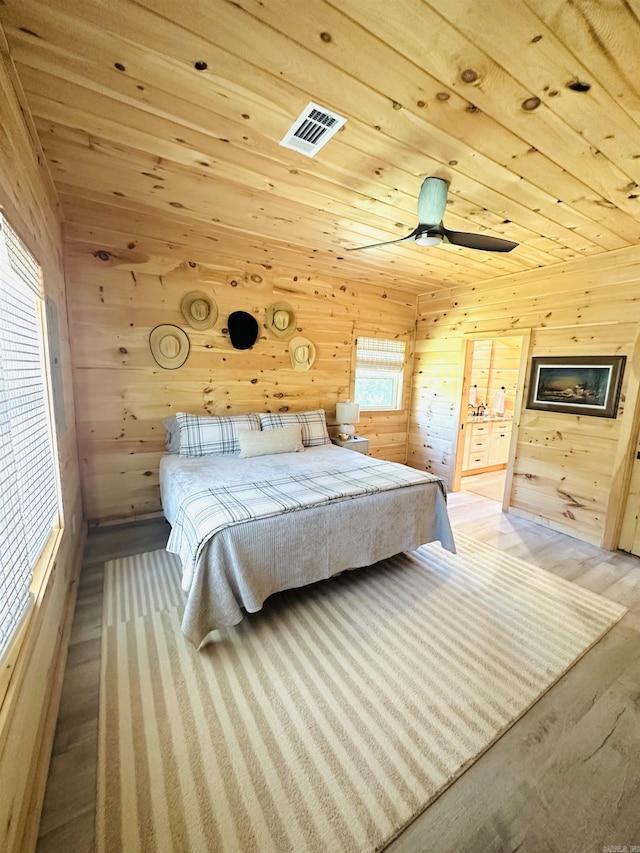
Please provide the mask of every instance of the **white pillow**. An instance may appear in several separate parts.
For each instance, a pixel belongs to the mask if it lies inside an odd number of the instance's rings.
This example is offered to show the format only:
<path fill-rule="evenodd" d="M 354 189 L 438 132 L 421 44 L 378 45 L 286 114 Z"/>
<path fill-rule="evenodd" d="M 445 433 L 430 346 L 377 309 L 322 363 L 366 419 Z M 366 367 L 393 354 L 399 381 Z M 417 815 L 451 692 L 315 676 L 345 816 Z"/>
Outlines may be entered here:
<path fill-rule="evenodd" d="M 292 424 L 300 424 L 302 428 L 302 443 L 306 447 L 320 446 L 331 443 L 326 424 L 325 411 L 321 409 L 312 411 L 293 413 L 278 413 L 260 414 L 261 426 L 263 431 L 272 430 Z"/>
<path fill-rule="evenodd" d="M 281 428 L 264 431 L 257 431 L 241 428 L 236 429 L 240 448 L 239 458 L 245 458 L 271 454 L 276 454 L 288 452 L 296 452 L 304 450 L 301 435 L 301 424 L 293 424 Z"/>
<path fill-rule="evenodd" d="M 180 428 L 180 456 L 187 457 L 197 457 L 207 455 L 229 455 L 238 454 L 240 448 L 236 430 L 243 427 L 249 430 L 261 431 L 259 415 L 254 413 L 243 415 L 220 417 L 199 416 L 177 412 L 176 419 Z"/>

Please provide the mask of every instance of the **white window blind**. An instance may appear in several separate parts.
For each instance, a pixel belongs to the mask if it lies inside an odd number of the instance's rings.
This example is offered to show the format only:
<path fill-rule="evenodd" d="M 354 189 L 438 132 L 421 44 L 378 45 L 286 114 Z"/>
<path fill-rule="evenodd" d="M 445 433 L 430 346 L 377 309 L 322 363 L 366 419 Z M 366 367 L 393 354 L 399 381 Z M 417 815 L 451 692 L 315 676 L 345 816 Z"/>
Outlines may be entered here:
<path fill-rule="evenodd" d="M 378 370 L 402 372 L 404 366 L 405 342 L 399 341 L 359 337 L 357 341 L 356 352 L 356 361 L 357 367 L 372 370 Z"/>
<path fill-rule="evenodd" d="M 356 343 L 355 399 L 363 409 L 374 410 L 383 410 L 388 409 L 397 410 L 402 408 L 402 386 L 405 358 L 405 342 L 394 340 L 365 337 L 358 337 Z"/>
<path fill-rule="evenodd" d="M 4 218 L 0 214 L 0 511 L 2 515 L 0 530 L 0 658 L 8 646 L 29 608 L 31 597 L 30 590 L 34 567 L 53 530 L 59 526 L 59 509 L 56 466 L 52 437 L 41 320 L 43 301 L 40 271 L 38 264 Z"/>

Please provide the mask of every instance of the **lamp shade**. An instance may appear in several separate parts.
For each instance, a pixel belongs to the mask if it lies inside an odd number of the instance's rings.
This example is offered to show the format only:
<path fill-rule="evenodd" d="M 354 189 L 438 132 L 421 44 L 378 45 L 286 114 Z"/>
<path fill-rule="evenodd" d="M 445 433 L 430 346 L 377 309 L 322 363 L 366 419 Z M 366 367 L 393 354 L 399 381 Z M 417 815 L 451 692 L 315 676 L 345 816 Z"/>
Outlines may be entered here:
<path fill-rule="evenodd" d="M 336 419 L 341 424 L 351 424 L 359 422 L 359 404 L 350 401 L 348 402 L 340 402 L 336 404 Z"/>

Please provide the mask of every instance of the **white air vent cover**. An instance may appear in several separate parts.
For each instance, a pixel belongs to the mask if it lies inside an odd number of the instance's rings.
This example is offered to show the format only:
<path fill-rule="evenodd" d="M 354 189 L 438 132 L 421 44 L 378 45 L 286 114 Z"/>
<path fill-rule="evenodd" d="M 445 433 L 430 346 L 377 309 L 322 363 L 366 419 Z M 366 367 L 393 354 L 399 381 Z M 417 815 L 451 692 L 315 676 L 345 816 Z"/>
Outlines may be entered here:
<path fill-rule="evenodd" d="M 345 123 L 346 119 L 317 104 L 310 102 L 280 142 L 280 145 L 299 152 L 312 158 L 323 146 Z"/>

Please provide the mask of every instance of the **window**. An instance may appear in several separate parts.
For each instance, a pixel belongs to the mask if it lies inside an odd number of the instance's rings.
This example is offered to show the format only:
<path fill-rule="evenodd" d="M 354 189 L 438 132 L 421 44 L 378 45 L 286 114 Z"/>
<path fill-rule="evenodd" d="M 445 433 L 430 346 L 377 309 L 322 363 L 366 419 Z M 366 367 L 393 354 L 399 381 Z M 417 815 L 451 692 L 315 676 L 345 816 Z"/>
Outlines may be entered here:
<path fill-rule="evenodd" d="M 2 517 L 0 528 L 0 658 L 8 648 L 30 608 L 33 598 L 31 590 L 34 569 L 43 550 L 59 526 L 59 506 L 56 458 L 54 454 L 42 328 L 43 296 L 39 266 L 4 218 L 0 214 L 0 502 Z"/>
<path fill-rule="evenodd" d="M 356 344 L 355 398 L 362 410 L 397 410 L 402 408 L 402 391 L 405 355 L 405 341 L 400 341 L 358 337 Z"/>

